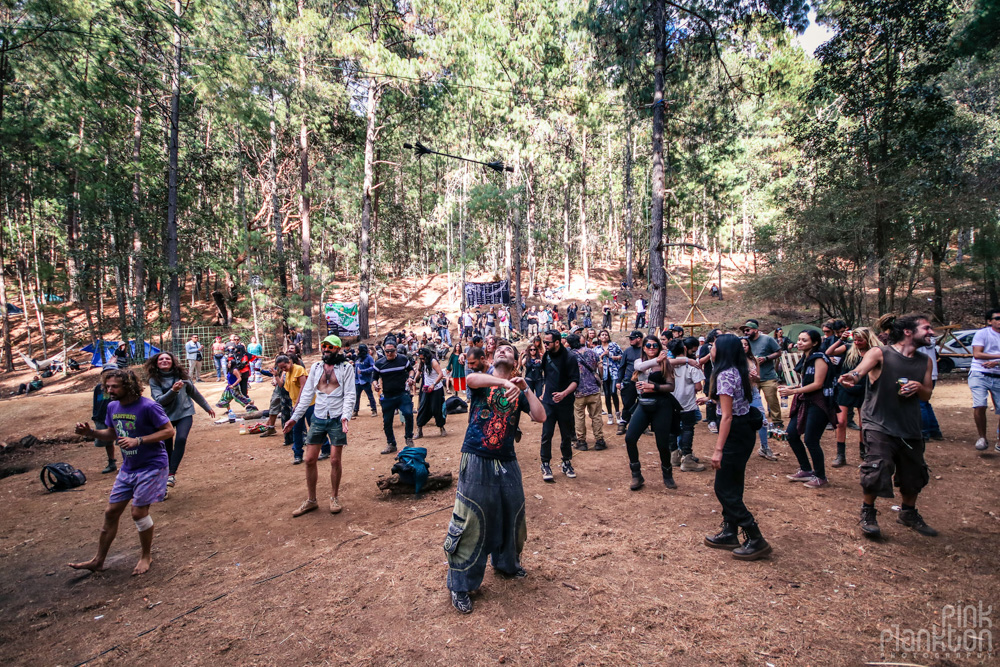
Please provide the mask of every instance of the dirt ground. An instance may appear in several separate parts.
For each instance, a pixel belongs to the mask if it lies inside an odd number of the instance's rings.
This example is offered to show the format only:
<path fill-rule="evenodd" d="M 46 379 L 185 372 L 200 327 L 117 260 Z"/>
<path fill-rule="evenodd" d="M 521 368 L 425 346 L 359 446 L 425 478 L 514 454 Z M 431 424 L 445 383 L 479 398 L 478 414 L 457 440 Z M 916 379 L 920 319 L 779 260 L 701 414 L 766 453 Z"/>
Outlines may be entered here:
<path fill-rule="evenodd" d="M 623 436 L 609 435 L 610 450 L 576 453 L 577 479 L 544 484 L 538 472 L 539 425 L 526 424 L 518 453 L 525 475 L 529 537 L 522 560 L 530 577 L 510 583 L 488 573 L 472 616 L 458 615 L 449 603 L 442 543 L 455 489 L 434 492 L 419 500 L 381 495 L 374 482 L 389 471 L 380 419 L 363 414 L 351 427 L 341 497 L 347 509 L 337 517 L 321 510 L 293 520 L 291 513 L 305 496 L 304 473 L 280 439 L 238 435 L 236 426 L 216 426 L 199 413 L 175 488 L 166 502 L 153 507 L 156 528 L 153 569 L 141 577 L 129 576 L 139 551 L 135 528 L 125 516 L 104 573 L 79 573 L 64 564 L 92 557 L 112 475 L 102 475 L 103 451 L 71 435 L 72 424 L 89 416 L 90 394 L 44 395 L 0 403 L 0 440 L 12 441 L 28 433 L 55 440 L 0 455 L 0 569 L 0 663 L 24 665 L 135 664 L 176 665 L 631 664 L 717 665 L 997 664 L 997 647 L 984 654 L 894 655 L 879 648 L 881 635 L 940 628 L 945 604 L 998 602 L 1000 525 L 996 511 L 1000 456 L 975 451 L 968 390 L 958 376 L 940 383 L 933 399 L 947 441 L 929 443 L 927 457 L 933 476 L 919 509 L 941 536 L 928 539 L 895 523 L 890 501 L 879 501 L 885 541 L 866 541 L 858 533 L 859 490 L 855 466 L 830 470 L 831 488 L 813 492 L 784 479 L 796 466 L 786 443 L 775 443 L 780 462 L 751 458 L 746 497 L 775 553 L 767 560 L 747 564 L 701 544 L 720 522 L 711 473 L 676 473 L 679 490 L 667 491 L 657 482 L 655 445 L 648 435 L 640 442 L 648 486 L 631 493 Z M 448 437 L 425 437 L 432 471 L 456 471 L 466 415 L 451 419 Z M 67 461 L 85 470 L 89 482 L 78 490 L 48 495 L 37 478 L 41 464 Z M 703 424 L 697 430 L 695 452 L 707 460 L 713 440 Z M 223 385 L 203 382 L 201 388 L 214 402 Z M 256 385 L 251 395 L 264 405 L 271 386 Z M 857 432 L 850 431 L 850 463 L 857 464 Z M 832 457 L 834 438 L 828 431 L 823 446 Z"/>

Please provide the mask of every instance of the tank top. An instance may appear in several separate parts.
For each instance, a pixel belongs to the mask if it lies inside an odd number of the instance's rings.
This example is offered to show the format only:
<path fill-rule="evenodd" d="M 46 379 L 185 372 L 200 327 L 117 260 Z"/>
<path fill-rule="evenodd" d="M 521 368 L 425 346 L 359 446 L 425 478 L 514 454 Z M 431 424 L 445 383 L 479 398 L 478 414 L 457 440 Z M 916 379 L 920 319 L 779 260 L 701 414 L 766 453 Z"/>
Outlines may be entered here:
<path fill-rule="evenodd" d="M 922 381 L 927 370 L 928 358 L 920 352 L 915 352 L 913 357 L 906 357 L 890 345 L 882 347 L 883 356 L 882 371 L 878 379 L 869 386 L 862 408 L 862 417 L 863 427 L 895 437 L 907 439 L 922 439 L 920 408 L 920 401 L 916 394 L 904 397 L 898 394 L 900 378 Z"/>
<path fill-rule="evenodd" d="M 423 372 L 423 386 L 427 387 L 431 387 L 435 390 L 443 387 L 444 380 L 443 379 L 443 374 L 439 374 L 433 370 L 433 367 L 425 364 Z"/>

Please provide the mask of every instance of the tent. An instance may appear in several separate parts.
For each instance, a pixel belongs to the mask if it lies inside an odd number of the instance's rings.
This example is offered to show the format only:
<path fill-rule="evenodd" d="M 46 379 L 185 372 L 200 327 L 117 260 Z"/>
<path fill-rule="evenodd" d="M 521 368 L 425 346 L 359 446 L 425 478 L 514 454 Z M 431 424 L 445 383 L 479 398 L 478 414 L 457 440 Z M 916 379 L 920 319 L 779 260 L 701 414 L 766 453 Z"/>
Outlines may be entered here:
<path fill-rule="evenodd" d="M 8 301 L 6 305 L 7 312 L 11 314 L 22 314 L 23 310 L 17 306 L 12 303 Z"/>
<path fill-rule="evenodd" d="M 815 331 L 822 336 L 822 329 L 814 325 L 803 323 L 799 323 L 797 324 L 791 324 L 783 327 L 784 335 L 790 339 L 793 343 L 797 341 L 798 335 L 804 331 L 810 330 Z"/>
<path fill-rule="evenodd" d="M 114 351 L 119 345 L 121 341 L 103 341 L 105 363 L 114 361 Z M 102 363 L 99 349 L 93 343 L 81 349 L 82 352 L 92 353 L 91 366 L 100 366 Z M 145 353 L 144 358 L 149 359 L 153 354 L 158 354 L 161 350 L 153 346 L 149 342 L 144 342 Z M 130 341 L 131 356 L 135 358 L 136 345 L 135 341 Z"/>

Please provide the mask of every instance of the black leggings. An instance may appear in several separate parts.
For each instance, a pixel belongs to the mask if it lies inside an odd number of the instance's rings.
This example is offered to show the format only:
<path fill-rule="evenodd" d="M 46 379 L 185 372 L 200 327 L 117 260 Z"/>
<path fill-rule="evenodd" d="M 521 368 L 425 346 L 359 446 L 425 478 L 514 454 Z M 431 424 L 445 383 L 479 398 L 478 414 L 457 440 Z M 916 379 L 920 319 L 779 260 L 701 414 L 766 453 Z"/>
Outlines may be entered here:
<path fill-rule="evenodd" d="M 189 434 L 193 424 L 193 416 L 188 416 L 176 421 L 171 422 L 175 430 L 174 436 L 164 441 L 169 460 L 169 474 L 174 476 L 184 455 Z"/>
<path fill-rule="evenodd" d="M 800 469 L 804 471 L 811 471 L 821 479 L 826 479 L 824 454 L 820 442 L 822 436 L 829 419 L 826 413 L 814 404 L 808 403 L 798 409 L 796 416 L 789 420 L 786 435 L 790 446 L 797 459 Z M 813 460 L 810 466 L 810 456 Z M 803 436 L 805 441 L 803 445 Z"/>
<path fill-rule="evenodd" d="M 629 422 L 625 438 L 628 457 L 631 464 L 639 464 L 639 457 L 637 444 L 643 432 L 650 425 L 654 434 L 661 461 L 661 466 L 666 470 L 671 470 L 670 449 L 672 418 L 672 412 L 671 405 L 666 401 L 660 400 L 655 407 L 647 407 L 637 404 Z"/>
<path fill-rule="evenodd" d="M 603 380 L 603 389 L 606 409 L 609 414 L 613 414 L 612 407 L 612 402 L 614 407 L 614 412 L 618 412 L 620 409 L 619 398 L 616 388 L 616 380 L 609 378 Z"/>

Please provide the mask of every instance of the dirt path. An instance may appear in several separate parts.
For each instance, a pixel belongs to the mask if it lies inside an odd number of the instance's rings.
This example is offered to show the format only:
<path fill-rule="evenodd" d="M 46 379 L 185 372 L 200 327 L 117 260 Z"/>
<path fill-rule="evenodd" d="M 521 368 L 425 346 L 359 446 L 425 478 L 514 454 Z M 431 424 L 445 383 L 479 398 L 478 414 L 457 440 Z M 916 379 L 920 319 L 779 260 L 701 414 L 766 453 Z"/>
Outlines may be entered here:
<path fill-rule="evenodd" d="M 454 490 L 432 493 L 418 501 L 380 496 L 374 482 L 392 463 L 378 453 L 384 444 L 380 420 L 363 414 L 352 426 L 341 495 L 347 509 L 336 517 L 322 510 L 294 520 L 290 513 L 304 497 L 304 474 L 280 439 L 238 435 L 235 426 L 216 426 L 199 414 L 172 497 L 152 510 L 156 525 L 153 568 L 144 577 L 129 576 L 139 551 L 134 526 L 125 518 L 104 574 L 82 574 L 65 568 L 65 562 L 91 557 L 112 477 L 100 474 L 104 454 L 90 443 L 62 442 L 0 457 L 2 510 L 0 530 L 0 660 L 6 664 L 74 665 L 108 651 L 89 664 L 258 665 L 378 664 L 504 664 L 845 665 L 884 660 L 929 665 L 996 664 L 996 656 L 884 656 L 880 650 L 880 632 L 931 629 L 948 603 L 997 603 L 1000 532 L 997 497 L 1000 456 L 975 452 L 968 390 L 956 377 L 937 386 L 934 403 L 948 440 L 927 447 L 932 479 L 919 509 L 942 536 L 929 540 L 895 523 L 889 502 L 879 501 L 886 542 L 868 542 L 858 535 L 859 490 L 854 466 L 830 471 L 832 487 L 816 492 L 784 480 L 796 468 L 786 443 L 776 443 L 777 464 L 753 456 L 747 478 L 747 500 L 776 551 L 770 559 L 747 564 L 701 545 L 720 521 L 710 473 L 677 473 L 679 489 L 670 493 L 655 482 L 657 457 L 651 437 L 639 444 L 648 477 L 645 490 L 631 493 L 622 436 L 609 436 L 610 450 L 577 454 L 578 479 L 545 485 L 537 472 L 540 426 L 527 424 L 519 449 L 528 501 L 527 579 L 510 583 L 487 575 L 474 615 L 455 614 L 444 587 L 445 563 L 441 545 Z M 89 392 L 5 402 L 0 415 L 0 441 L 27 434 L 69 439 L 73 422 L 89 416 Z M 85 470 L 89 482 L 77 491 L 48 495 L 37 479 L 41 463 L 65 460 Z M 432 470 L 455 470 L 466 416 L 452 419 L 448 438 L 424 438 Z M 694 451 L 706 459 L 712 442 L 704 425 L 698 427 Z M 270 386 L 258 385 L 251 393 L 263 405 Z M 856 465 L 856 432 L 849 432 L 848 452 Z M 211 401 L 223 385 L 202 384 Z M 832 453 L 834 437 L 827 432 L 823 447 Z"/>

